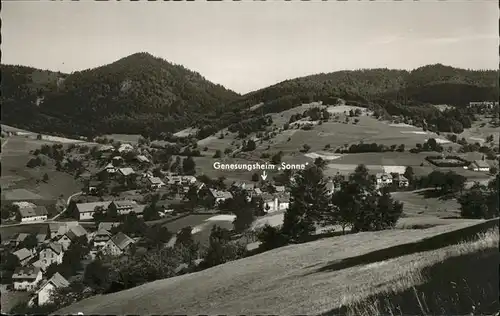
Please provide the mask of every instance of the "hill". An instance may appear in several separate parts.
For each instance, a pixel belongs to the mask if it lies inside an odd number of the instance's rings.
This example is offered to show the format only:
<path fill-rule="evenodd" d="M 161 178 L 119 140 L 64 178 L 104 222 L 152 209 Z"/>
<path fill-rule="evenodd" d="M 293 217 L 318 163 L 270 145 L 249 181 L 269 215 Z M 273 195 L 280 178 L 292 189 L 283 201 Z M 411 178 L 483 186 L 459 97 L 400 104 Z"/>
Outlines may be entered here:
<path fill-rule="evenodd" d="M 277 313 L 298 314 L 318 314 L 338 309 L 342 305 L 354 303 L 378 291 L 382 292 L 405 278 L 420 273 L 421 269 L 437 264 L 449 258 L 487 250 L 497 250 L 498 234 L 469 242 L 467 247 L 462 245 L 452 246 L 467 236 L 472 237 L 478 232 L 499 224 L 497 219 L 473 226 L 462 223 L 420 230 L 393 230 L 361 233 L 324 239 L 299 245 L 291 245 L 194 273 L 157 281 L 124 291 L 90 298 L 60 310 L 55 314 L 65 314 L 81 312 L 85 314 L 140 314 L 171 313 L 194 314 L 202 312 L 206 314 L 273 314 Z M 455 271 L 460 272 L 460 266 L 455 266 Z M 419 285 L 408 282 L 407 286 Z"/>
<path fill-rule="evenodd" d="M 15 126 L 38 132 L 87 135 L 92 136 L 97 134 L 116 133 L 140 134 L 151 135 L 158 131 L 173 132 L 192 125 L 201 118 L 213 118 L 224 111 L 224 104 L 235 99 L 237 94 L 219 85 L 209 82 L 199 74 L 146 53 L 137 53 L 121 59 L 111 64 L 66 75 L 19 66 L 2 66 L 2 122 Z M 46 74 L 46 78 L 38 78 L 40 73 Z"/>

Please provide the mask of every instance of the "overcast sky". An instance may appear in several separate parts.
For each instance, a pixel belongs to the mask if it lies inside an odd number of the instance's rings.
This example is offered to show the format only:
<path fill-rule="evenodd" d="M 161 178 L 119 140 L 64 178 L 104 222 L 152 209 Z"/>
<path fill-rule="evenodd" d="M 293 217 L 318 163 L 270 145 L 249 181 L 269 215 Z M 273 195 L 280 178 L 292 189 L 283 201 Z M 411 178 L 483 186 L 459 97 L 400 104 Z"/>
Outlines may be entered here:
<path fill-rule="evenodd" d="M 382 1 L 374 2 L 297 2 L 143 2 L 57 2 L 2 1 L 2 64 L 19 64 L 66 72 L 86 69 L 109 63 L 136 52 L 144 51 L 199 72 L 208 79 L 240 93 L 246 93 L 284 80 L 314 73 L 350 69 L 381 67 L 411 69 L 427 64 L 438 63 L 466 68 L 483 69 L 498 69 L 498 2 L 493 0 L 461 1 L 450 1 L 407 2 Z"/>

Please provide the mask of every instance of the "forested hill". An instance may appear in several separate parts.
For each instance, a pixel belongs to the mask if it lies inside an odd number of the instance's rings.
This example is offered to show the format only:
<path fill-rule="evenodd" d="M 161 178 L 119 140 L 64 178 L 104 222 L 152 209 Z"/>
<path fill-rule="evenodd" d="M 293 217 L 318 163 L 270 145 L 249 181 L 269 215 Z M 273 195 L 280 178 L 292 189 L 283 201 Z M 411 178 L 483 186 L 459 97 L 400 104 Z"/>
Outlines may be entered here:
<path fill-rule="evenodd" d="M 294 102 L 299 98 L 302 102 L 313 101 L 328 101 L 330 97 L 339 97 L 364 103 L 376 102 L 380 99 L 409 102 L 413 104 L 425 103 L 438 104 L 444 103 L 459 106 L 465 105 L 472 101 L 487 100 L 494 101 L 498 99 L 498 72 L 491 70 L 478 71 L 455 68 L 438 64 L 420 67 L 412 71 L 384 69 L 372 69 L 349 71 L 340 71 L 329 73 L 324 73 L 288 80 L 266 88 L 247 94 L 244 100 L 240 101 L 241 107 L 261 102 L 268 103 L 269 110 L 276 105 L 278 98 Z"/>
<path fill-rule="evenodd" d="M 225 111 L 225 105 L 240 95 L 221 86 L 210 82 L 197 73 L 146 53 L 137 53 L 119 60 L 111 64 L 67 75 L 18 66 L 2 66 L 2 123 L 40 132 L 57 133 L 73 135 L 94 135 L 102 133 L 132 133 L 153 134 L 158 131 L 167 132 L 175 131 L 191 125 L 202 118 L 213 118 Z M 45 78 L 39 78 L 41 73 L 46 74 Z"/>
<path fill-rule="evenodd" d="M 2 123 L 39 132 L 92 136 L 105 133 L 138 133 L 156 138 L 160 133 L 172 132 L 188 127 L 194 126 L 202 128 L 199 137 L 209 136 L 221 128 L 254 117 L 269 113 L 276 113 L 312 101 L 321 101 L 331 105 L 338 97 L 374 109 L 384 114 L 401 115 L 427 121 L 440 122 L 451 116 L 464 127 L 468 125 L 467 113 L 443 113 L 425 104 L 447 104 L 462 107 L 472 101 L 498 101 L 498 72 L 490 70 L 478 71 L 459 69 L 439 64 L 421 67 L 412 71 L 383 69 L 372 69 L 324 73 L 288 80 L 242 96 L 206 80 L 199 74 L 146 53 L 138 53 L 104 66 L 67 75 L 18 66 L 2 66 Z M 265 103 L 258 111 L 252 112 L 247 110 L 257 103 Z M 445 125 L 456 125 L 455 121 Z"/>

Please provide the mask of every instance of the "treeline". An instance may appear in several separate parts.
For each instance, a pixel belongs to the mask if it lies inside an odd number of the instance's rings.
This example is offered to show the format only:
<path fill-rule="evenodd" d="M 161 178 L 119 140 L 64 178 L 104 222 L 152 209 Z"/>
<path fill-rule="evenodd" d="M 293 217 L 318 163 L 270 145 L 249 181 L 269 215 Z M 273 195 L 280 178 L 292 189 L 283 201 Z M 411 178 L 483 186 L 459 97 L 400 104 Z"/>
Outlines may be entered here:
<path fill-rule="evenodd" d="M 334 152 L 339 153 L 358 153 L 381 152 L 405 152 L 405 144 L 387 146 L 382 144 L 372 143 L 371 144 L 365 143 L 360 143 L 358 144 L 353 144 L 346 149 L 339 148 Z"/>

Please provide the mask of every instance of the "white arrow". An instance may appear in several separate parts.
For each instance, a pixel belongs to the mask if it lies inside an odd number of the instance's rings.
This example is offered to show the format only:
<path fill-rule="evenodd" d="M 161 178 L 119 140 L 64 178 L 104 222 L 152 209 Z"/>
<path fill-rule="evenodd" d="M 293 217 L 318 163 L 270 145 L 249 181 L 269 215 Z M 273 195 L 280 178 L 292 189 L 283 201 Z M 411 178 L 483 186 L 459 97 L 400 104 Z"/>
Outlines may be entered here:
<path fill-rule="evenodd" d="M 265 180 L 266 180 L 267 176 L 266 171 L 264 170 L 262 175 L 261 176 L 262 179 Z"/>

